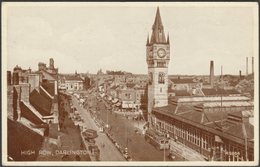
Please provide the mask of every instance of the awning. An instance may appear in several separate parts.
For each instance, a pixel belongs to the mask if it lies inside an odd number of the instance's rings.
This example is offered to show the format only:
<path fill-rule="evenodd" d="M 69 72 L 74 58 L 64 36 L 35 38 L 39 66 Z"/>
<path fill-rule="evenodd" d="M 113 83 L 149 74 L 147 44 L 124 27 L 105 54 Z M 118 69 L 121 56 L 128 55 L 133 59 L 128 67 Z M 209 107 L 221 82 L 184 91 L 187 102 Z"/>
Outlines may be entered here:
<path fill-rule="evenodd" d="M 136 104 L 127 104 L 123 103 L 122 106 L 122 108 L 135 108 L 136 106 Z"/>
<path fill-rule="evenodd" d="M 75 112 L 74 110 L 75 114 L 79 114 L 79 113 L 76 109 Z"/>
<path fill-rule="evenodd" d="M 122 104 L 119 102 L 115 104 L 117 107 L 118 107 Z"/>
<path fill-rule="evenodd" d="M 84 99 L 80 99 L 80 102 L 83 103 L 86 101 Z"/>
<path fill-rule="evenodd" d="M 143 114 L 143 111 L 140 109 L 137 111 L 141 114 Z"/>
<path fill-rule="evenodd" d="M 118 101 L 118 99 L 116 98 L 112 100 L 112 103 L 117 103 Z"/>
<path fill-rule="evenodd" d="M 215 135 L 215 142 L 223 143 L 222 139 L 217 135 Z"/>

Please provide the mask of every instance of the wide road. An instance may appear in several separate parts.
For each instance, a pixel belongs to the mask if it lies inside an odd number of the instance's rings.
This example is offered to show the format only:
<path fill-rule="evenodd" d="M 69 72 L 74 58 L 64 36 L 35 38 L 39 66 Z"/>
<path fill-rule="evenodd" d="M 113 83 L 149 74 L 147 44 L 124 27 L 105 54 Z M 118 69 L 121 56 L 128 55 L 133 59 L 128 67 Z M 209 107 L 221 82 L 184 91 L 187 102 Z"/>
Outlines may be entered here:
<path fill-rule="evenodd" d="M 158 150 L 152 145 L 146 142 L 143 135 L 139 133 L 135 133 L 136 127 L 135 129 L 134 123 L 136 123 L 136 121 L 128 119 L 127 119 L 123 116 L 117 115 L 108 111 L 105 105 L 105 101 L 97 101 L 93 102 L 92 100 L 92 104 L 98 105 L 91 108 L 96 108 L 97 106 L 97 116 L 101 119 L 102 119 L 104 123 L 108 123 L 112 128 L 110 132 L 113 136 L 113 137 L 119 145 L 123 146 L 128 148 L 128 151 L 130 155 L 133 159 L 135 161 L 163 161 L 164 159 L 164 154 L 166 159 L 164 160 L 169 161 L 168 157 L 167 156 L 169 152 L 167 149 L 164 153 L 164 150 Z M 88 98 L 95 101 L 95 98 L 91 97 Z"/>
<path fill-rule="evenodd" d="M 98 137 L 95 139 L 98 146 L 100 150 L 100 160 L 103 161 L 125 161 L 125 159 L 122 155 L 116 148 L 114 145 L 106 135 L 105 133 L 99 132 L 98 128 L 95 124 L 94 120 L 91 117 L 88 111 L 79 106 L 78 101 L 73 95 L 72 100 L 73 105 L 77 108 L 77 109 L 81 115 L 81 116 L 83 119 L 86 126 L 91 129 L 97 130 L 98 134 Z M 104 146 L 106 147 L 101 147 L 102 144 L 106 145 Z"/>

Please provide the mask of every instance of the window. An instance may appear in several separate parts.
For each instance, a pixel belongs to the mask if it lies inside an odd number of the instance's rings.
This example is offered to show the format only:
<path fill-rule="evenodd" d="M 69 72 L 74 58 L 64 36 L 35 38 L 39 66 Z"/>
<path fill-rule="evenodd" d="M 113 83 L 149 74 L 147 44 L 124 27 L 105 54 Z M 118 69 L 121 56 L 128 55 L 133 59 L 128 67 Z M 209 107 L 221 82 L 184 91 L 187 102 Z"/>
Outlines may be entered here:
<path fill-rule="evenodd" d="M 166 62 L 158 61 L 157 63 L 157 67 L 166 67 Z"/>
<path fill-rule="evenodd" d="M 200 143 L 200 135 L 198 130 L 196 130 L 196 145 L 198 145 L 199 147 Z"/>
<path fill-rule="evenodd" d="M 164 84 L 165 83 L 165 79 L 164 78 L 165 74 L 162 72 L 159 73 L 158 82 L 160 84 Z"/>
<path fill-rule="evenodd" d="M 188 127 L 187 134 L 187 140 L 190 141 L 190 129 Z"/>
<path fill-rule="evenodd" d="M 204 134 L 202 134 L 202 148 L 206 150 L 208 149 L 209 138 L 210 137 Z"/>
<path fill-rule="evenodd" d="M 162 92 L 162 88 L 160 88 L 160 94 Z"/>

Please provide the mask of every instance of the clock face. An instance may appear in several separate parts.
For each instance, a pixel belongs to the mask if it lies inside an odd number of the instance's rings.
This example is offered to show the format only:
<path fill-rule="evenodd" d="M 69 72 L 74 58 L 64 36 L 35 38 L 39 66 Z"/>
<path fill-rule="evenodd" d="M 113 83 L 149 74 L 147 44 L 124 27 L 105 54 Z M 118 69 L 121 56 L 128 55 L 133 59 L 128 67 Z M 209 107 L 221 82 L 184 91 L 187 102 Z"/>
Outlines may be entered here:
<path fill-rule="evenodd" d="M 166 55 L 166 51 L 162 48 L 160 48 L 157 52 L 158 56 L 161 58 L 165 57 Z"/>

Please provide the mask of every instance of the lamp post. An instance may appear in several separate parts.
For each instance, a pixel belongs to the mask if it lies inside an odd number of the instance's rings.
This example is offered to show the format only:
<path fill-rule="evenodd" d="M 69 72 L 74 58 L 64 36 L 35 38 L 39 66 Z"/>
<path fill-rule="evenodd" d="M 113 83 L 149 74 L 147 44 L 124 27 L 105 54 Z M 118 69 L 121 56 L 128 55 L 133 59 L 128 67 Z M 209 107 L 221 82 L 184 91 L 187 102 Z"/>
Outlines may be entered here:
<path fill-rule="evenodd" d="M 164 159 L 163 159 L 165 162 L 165 137 L 164 140 Z"/>
<path fill-rule="evenodd" d="M 128 137 L 127 134 L 128 136 L 127 131 L 127 126 L 125 122 L 125 136 L 126 142 L 126 146 L 125 150 L 128 150 Z"/>
<path fill-rule="evenodd" d="M 106 110 L 107 114 L 106 112 L 106 116 L 107 128 L 108 126 L 108 110 Z"/>

